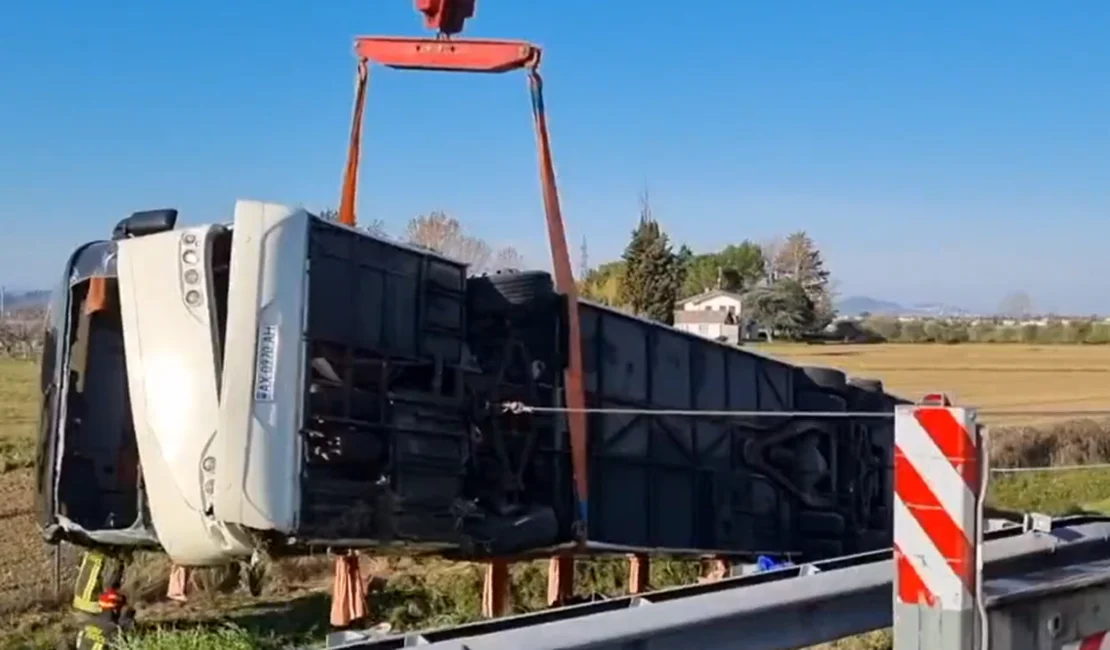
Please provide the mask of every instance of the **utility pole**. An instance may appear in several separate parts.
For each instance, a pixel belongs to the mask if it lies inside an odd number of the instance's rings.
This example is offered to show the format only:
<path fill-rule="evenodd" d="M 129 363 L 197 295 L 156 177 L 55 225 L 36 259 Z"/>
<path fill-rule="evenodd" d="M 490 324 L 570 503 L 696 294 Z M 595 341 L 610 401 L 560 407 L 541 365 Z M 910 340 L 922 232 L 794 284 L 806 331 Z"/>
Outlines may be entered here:
<path fill-rule="evenodd" d="M 584 280 L 589 271 L 588 254 L 587 240 L 585 236 L 583 236 L 582 243 L 580 249 L 579 272 L 579 281 Z"/>

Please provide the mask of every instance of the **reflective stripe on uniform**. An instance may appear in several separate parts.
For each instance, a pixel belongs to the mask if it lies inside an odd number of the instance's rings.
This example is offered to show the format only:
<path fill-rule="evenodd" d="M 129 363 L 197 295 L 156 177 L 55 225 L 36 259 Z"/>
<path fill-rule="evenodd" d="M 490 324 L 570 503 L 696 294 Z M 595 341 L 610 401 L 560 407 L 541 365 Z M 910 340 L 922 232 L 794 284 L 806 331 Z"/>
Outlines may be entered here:
<path fill-rule="evenodd" d="M 98 600 L 102 582 L 102 574 L 106 557 L 99 552 L 89 551 L 84 554 L 75 584 L 74 595 L 72 606 L 79 611 L 91 614 L 101 614 L 101 609 Z"/>
<path fill-rule="evenodd" d="M 102 629 L 97 624 L 88 624 L 79 633 L 77 637 L 76 650 L 105 650 L 107 647 L 107 639 Z"/>

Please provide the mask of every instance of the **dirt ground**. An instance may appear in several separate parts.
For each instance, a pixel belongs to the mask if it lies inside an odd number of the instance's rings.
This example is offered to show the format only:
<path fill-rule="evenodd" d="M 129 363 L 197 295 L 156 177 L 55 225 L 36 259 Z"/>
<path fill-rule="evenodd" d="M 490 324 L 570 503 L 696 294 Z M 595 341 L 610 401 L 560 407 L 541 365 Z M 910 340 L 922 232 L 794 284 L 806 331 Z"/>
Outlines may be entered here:
<path fill-rule="evenodd" d="M 48 599 L 53 590 L 54 556 L 53 549 L 43 544 L 32 511 L 34 495 L 32 469 L 21 469 L 0 474 L 0 612 L 10 611 L 23 605 L 29 599 Z M 66 559 L 72 564 L 72 551 Z"/>

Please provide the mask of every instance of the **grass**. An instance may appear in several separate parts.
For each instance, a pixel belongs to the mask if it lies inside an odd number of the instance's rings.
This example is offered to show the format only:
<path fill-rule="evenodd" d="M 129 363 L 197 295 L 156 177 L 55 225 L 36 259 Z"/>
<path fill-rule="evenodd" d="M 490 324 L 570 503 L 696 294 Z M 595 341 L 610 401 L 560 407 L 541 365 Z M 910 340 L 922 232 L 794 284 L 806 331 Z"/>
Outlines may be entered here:
<path fill-rule="evenodd" d="M 34 384 L 37 377 L 37 367 L 32 363 L 27 361 L 8 359 L 0 357 L 0 472 L 33 465 L 35 452 L 34 442 L 38 402 Z"/>
<path fill-rule="evenodd" d="M 1088 409 L 1110 405 L 1110 346 L 933 345 L 823 346 L 761 345 L 761 351 L 799 363 L 839 367 L 854 375 L 882 378 L 889 389 L 910 398 L 939 389 L 947 392 L 960 403 L 985 409 Z M 144 554 L 129 573 L 128 592 L 139 608 L 140 632 L 124 642 L 125 650 L 215 648 L 267 650 L 321 639 L 326 630 L 332 562 L 326 557 L 281 560 L 270 566 L 262 596 L 254 599 L 235 589 L 235 578 L 218 569 L 196 573 L 192 601 L 183 607 L 164 602 L 168 565 L 165 557 Z M 48 562 L 27 560 L 41 550 L 29 509 L 37 404 L 35 366 L 30 363 L 0 359 L 0 489 L 6 480 L 18 496 L 0 490 L 0 508 L 7 501 L 12 515 L 0 530 L 0 650 L 51 648 L 74 632 L 63 602 L 49 593 Z M 364 563 L 375 584 L 370 604 L 374 621 L 384 621 L 401 630 L 460 623 L 478 618 L 481 578 L 479 565 L 403 558 L 374 558 Z M 1110 421 L 1080 421 L 1043 416 L 989 419 L 993 467 L 1026 467 L 1110 462 Z M 989 502 L 1000 509 L 1060 514 L 1082 510 L 1110 512 L 1110 470 L 1080 470 L 1048 473 L 1036 472 L 993 476 Z M 576 565 L 577 593 L 621 594 L 627 570 L 622 560 L 599 560 Z M 546 562 L 515 564 L 512 601 L 517 612 L 543 608 L 546 591 Z M 663 586 L 693 582 L 699 572 L 695 562 L 653 561 L 652 585 Z M 827 650 L 878 650 L 891 647 L 888 630 L 820 646 Z M 15 590 L 16 603 L 5 605 L 2 597 L 15 570 L 24 567 L 41 572 L 33 586 Z"/>
<path fill-rule="evenodd" d="M 144 635 L 125 638 L 119 643 L 118 650 L 203 650 L 213 648 L 225 650 L 256 650 L 264 648 L 275 647 L 268 639 L 262 639 L 248 631 L 235 625 L 226 625 L 213 629 L 200 628 L 188 630 L 157 629 Z"/>

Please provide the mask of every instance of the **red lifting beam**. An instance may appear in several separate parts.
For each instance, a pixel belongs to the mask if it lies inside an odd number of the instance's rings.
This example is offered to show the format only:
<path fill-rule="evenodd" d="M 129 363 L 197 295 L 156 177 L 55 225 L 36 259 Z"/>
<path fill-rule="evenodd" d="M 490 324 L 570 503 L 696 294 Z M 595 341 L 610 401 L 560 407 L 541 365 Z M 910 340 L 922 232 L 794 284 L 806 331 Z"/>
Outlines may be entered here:
<path fill-rule="evenodd" d="M 526 42 L 518 41 L 467 39 L 461 40 L 443 38 L 431 39 L 400 37 L 364 37 L 356 39 L 356 52 L 360 58 L 392 68 L 465 72 L 501 73 L 523 69 L 533 70 L 538 67 L 541 51 L 538 47 Z"/>
<path fill-rule="evenodd" d="M 588 460 L 582 349 L 577 288 L 573 274 L 558 194 L 543 97 L 543 82 L 539 72 L 541 49 L 533 44 L 521 41 L 454 39 L 447 37 L 460 31 L 464 22 L 474 14 L 474 0 L 416 0 L 417 9 L 424 14 L 426 25 L 440 31 L 439 38 L 377 37 L 357 37 L 355 50 L 359 57 L 358 78 L 349 154 L 339 209 L 339 221 L 352 227 L 355 223 L 355 205 L 363 109 L 365 101 L 369 62 L 400 69 L 493 73 L 526 70 L 529 78 L 544 208 L 557 290 L 567 296 L 569 327 L 568 365 L 565 374 L 565 403 L 570 436 L 575 489 L 579 507 L 578 536 L 584 539 L 588 510 Z"/>

